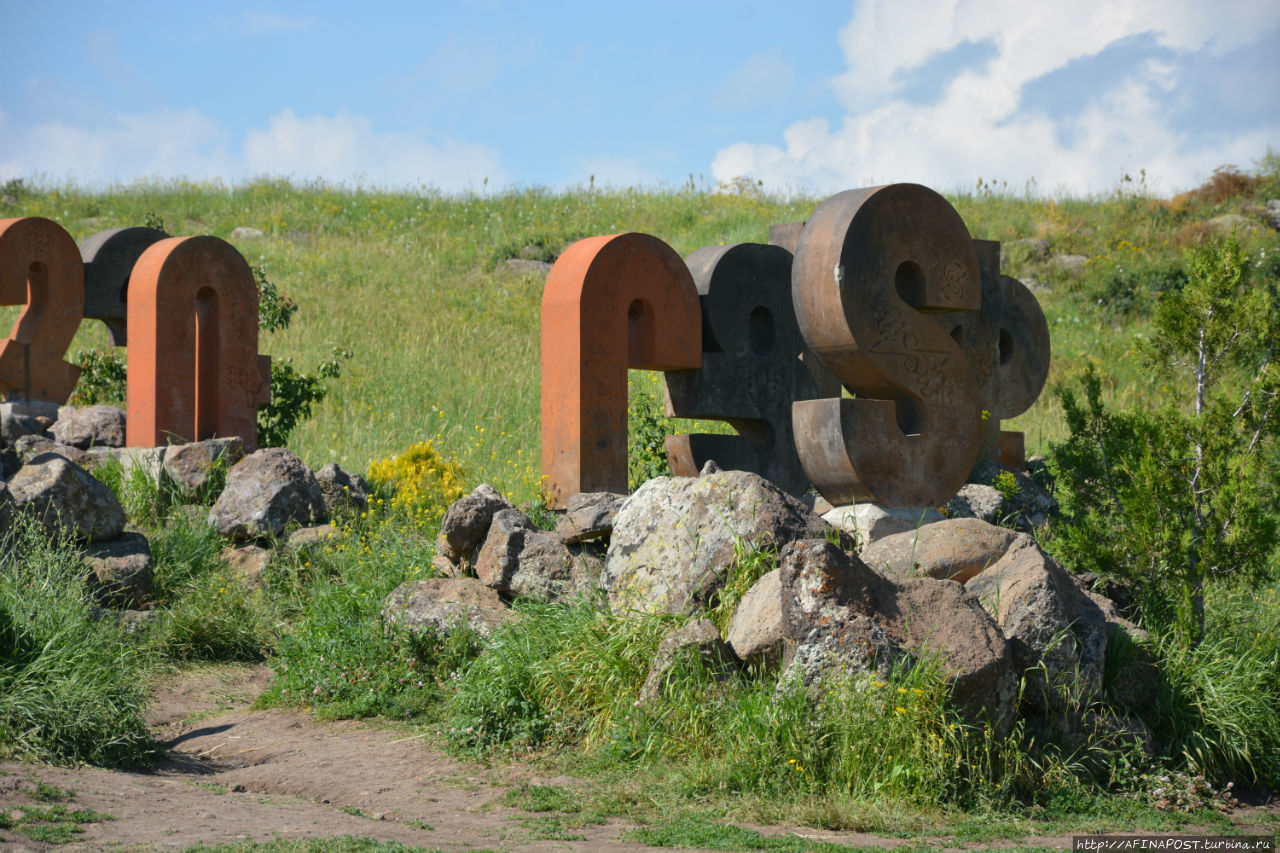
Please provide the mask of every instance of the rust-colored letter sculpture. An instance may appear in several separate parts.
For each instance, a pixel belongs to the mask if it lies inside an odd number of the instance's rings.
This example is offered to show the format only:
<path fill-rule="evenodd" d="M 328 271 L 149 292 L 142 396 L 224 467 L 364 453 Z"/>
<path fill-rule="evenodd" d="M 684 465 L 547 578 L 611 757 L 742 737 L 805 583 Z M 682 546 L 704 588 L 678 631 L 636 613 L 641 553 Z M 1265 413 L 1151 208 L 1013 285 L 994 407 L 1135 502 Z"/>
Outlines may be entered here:
<path fill-rule="evenodd" d="M 627 367 L 664 370 L 697 368 L 701 360 L 701 321 L 697 290 L 683 260 L 670 246 L 650 235 L 631 233 L 587 238 L 568 247 L 550 271 L 543 295 L 541 315 L 542 410 L 541 417 L 543 489 L 550 506 L 561 506 L 573 494 L 586 491 L 627 491 Z"/>
<path fill-rule="evenodd" d="M 128 293 L 128 338 L 127 441 L 130 446 L 150 447 L 217 436 L 239 436 L 249 448 L 256 446 L 256 408 L 269 399 L 269 381 L 264 382 L 258 356 L 257 287 L 247 262 L 231 245 L 214 236 L 163 239 L 145 250 L 134 266 Z"/>
<path fill-rule="evenodd" d="M 74 389 L 81 369 L 62 359 L 79 326 L 83 312 L 83 266 L 79 250 L 71 236 L 57 223 L 43 218 L 0 219 L 0 304 L 27 306 L 18 318 L 9 337 L 0 343 L 0 392 L 21 392 L 25 399 L 64 403 Z"/>
<path fill-rule="evenodd" d="M 792 254 L 779 246 L 745 243 L 699 249 L 686 258 L 702 303 L 702 365 L 698 370 L 665 372 L 669 415 L 684 418 L 702 418 L 728 421 L 740 435 L 679 434 L 668 437 L 665 447 L 672 472 L 679 476 L 696 476 L 706 461 L 714 460 L 723 468 L 756 472 L 791 494 L 800 495 L 810 486 L 796 452 L 792 434 L 791 403 L 817 397 L 815 382 L 799 357 L 805 346 L 796 322 L 790 291 Z"/>
<path fill-rule="evenodd" d="M 972 239 L 958 214 L 940 195 L 920 185 L 899 184 L 842 192 L 821 203 L 800 234 L 793 271 L 793 295 L 797 319 L 807 342 L 823 363 L 858 399 L 831 398 L 798 402 L 792 410 L 800 460 L 817 490 L 834 505 L 865 501 L 895 506 L 936 506 L 949 500 L 963 483 L 978 455 L 981 436 L 979 384 L 959 342 L 924 316 L 924 312 L 977 310 L 981 303 L 981 278 Z"/>

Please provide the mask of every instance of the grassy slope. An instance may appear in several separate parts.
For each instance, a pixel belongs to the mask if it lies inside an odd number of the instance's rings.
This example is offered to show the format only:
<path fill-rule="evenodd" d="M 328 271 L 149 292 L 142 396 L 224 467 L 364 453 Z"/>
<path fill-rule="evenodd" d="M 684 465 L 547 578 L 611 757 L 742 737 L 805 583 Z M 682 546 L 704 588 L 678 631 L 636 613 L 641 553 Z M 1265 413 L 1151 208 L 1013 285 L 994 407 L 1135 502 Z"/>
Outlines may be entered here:
<path fill-rule="evenodd" d="M 500 262 L 531 243 L 556 251 L 581 236 L 630 230 L 654 233 L 685 254 L 705 244 L 766 240 L 769 224 L 805 219 L 819 201 L 691 191 L 515 191 L 493 196 L 443 197 L 429 194 L 360 192 L 266 182 L 235 188 L 189 184 L 137 185 L 94 195 L 73 189 L 25 192 L 0 210 L 2 216 L 45 215 L 58 221 L 79 240 L 103 228 L 141 224 L 149 212 L 161 216 L 171 233 L 228 235 L 239 225 L 261 228 L 267 236 L 237 243 L 249 262 L 267 266 L 270 277 L 302 306 L 290 330 L 265 338 L 261 349 L 309 371 L 338 344 L 356 355 L 316 416 L 296 433 L 291 444 L 314 466 L 333 460 L 358 470 L 423 438 L 435 438 L 443 451 L 462 459 L 471 481 L 489 480 L 525 499 L 536 493 L 538 445 L 538 337 L 541 276 L 513 272 Z M 1051 285 L 1038 293 L 1051 325 L 1055 357 L 1051 382 L 1075 374 L 1092 358 L 1113 373 L 1113 393 L 1127 401 L 1148 401 L 1161 396 L 1133 357 L 1134 334 L 1143 328 L 1140 320 L 1113 315 L 1078 294 L 1102 291 L 1124 266 L 1168 266 L 1178 259 L 1178 230 L 1223 211 L 1237 211 L 1242 200 L 1163 202 L 1120 192 L 1105 198 L 1063 201 L 979 193 L 951 198 L 975 237 L 1005 241 L 1047 236 L 1056 252 L 1090 256 L 1084 280 L 1074 283 L 1016 246 L 1006 252 L 1005 272 Z M 1047 394 L 1012 426 L 1026 430 L 1030 450 L 1039 451 L 1064 433 L 1052 395 Z M 102 326 L 86 322 L 74 347 L 105 345 Z M 1280 246 L 1275 234 L 1261 229 L 1245 238 L 1251 249 Z"/>

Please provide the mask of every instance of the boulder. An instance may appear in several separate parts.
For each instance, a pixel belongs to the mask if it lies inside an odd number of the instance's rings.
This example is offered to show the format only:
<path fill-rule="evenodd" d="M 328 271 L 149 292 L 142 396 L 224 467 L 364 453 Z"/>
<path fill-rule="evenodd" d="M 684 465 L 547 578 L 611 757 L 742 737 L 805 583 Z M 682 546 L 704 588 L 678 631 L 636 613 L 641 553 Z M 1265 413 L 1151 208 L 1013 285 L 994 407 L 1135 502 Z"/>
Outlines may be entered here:
<path fill-rule="evenodd" d="M 83 467 L 88 467 L 89 457 L 85 451 L 75 447 L 58 443 L 42 434 L 30 434 L 18 438 L 13 445 L 13 450 L 22 464 L 27 464 L 36 457 L 49 453 L 55 453 L 72 462 Z"/>
<path fill-rule="evenodd" d="M 884 676 L 898 660 L 936 654 L 951 687 L 954 703 L 970 721 L 989 721 L 1001 728 L 1011 722 L 1017 684 L 1005 638 L 975 598 L 954 581 L 919 578 L 898 581 L 880 576 L 860 560 L 825 541 L 805 541 L 786 546 L 780 557 L 783 634 L 798 644 L 792 666 L 806 687 L 840 672 L 875 671 Z"/>
<path fill-rule="evenodd" d="M 520 509 L 503 509 L 492 517 L 486 538 L 475 559 L 475 572 L 481 583 L 495 591 L 544 602 L 565 601 L 589 595 L 591 587 L 589 575 L 583 563 L 576 558 L 558 536 L 538 529 Z"/>
<path fill-rule="evenodd" d="M 615 517 L 627 496 L 607 492 L 576 493 L 568 499 L 567 511 L 557 525 L 556 533 L 567 544 L 572 544 L 609 537 L 612 532 Z"/>
<path fill-rule="evenodd" d="M 1065 279 L 1077 279 L 1083 276 L 1089 262 L 1089 258 L 1083 255 L 1073 254 L 1062 254 L 1052 256 L 1049 260 L 1050 267 L 1061 274 Z"/>
<path fill-rule="evenodd" d="M 114 539 L 122 533 L 126 522 L 125 512 L 113 492 L 78 465 L 55 453 L 45 453 L 30 459 L 8 482 L 7 487 L 16 508 L 33 512 L 51 536 L 65 532 L 79 539 L 94 542 Z"/>
<path fill-rule="evenodd" d="M 722 676 L 733 670 L 736 662 L 733 654 L 723 640 L 715 626 L 708 619 L 695 619 L 687 624 L 673 630 L 666 635 L 660 643 L 638 698 L 642 702 L 652 702 L 660 698 L 666 690 L 668 677 L 683 655 L 697 655 L 716 676 Z"/>
<path fill-rule="evenodd" d="M 1007 519 L 1018 529 L 1029 532 L 1042 528 L 1050 517 L 1057 514 L 1059 507 L 1055 498 L 1044 489 L 1027 473 L 1010 468 L 994 460 L 987 459 L 979 461 L 969 476 L 970 482 L 997 488 L 1002 494 L 1002 503 L 999 512 L 1001 519 Z M 1001 479 L 1005 485 L 1003 489 L 999 488 Z"/>
<path fill-rule="evenodd" d="M 239 437 L 209 439 L 185 444 L 168 446 L 162 457 L 163 474 L 179 493 L 187 497 L 195 497 L 208 487 L 211 475 L 219 464 L 229 468 L 244 458 L 244 445 Z"/>
<path fill-rule="evenodd" d="M 344 510 L 351 510 L 358 513 L 367 510 L 370 493 L 369 485 L 361 475 L 345 471 L 335 463 L 329 463 L 314 473 L 320 486 L 326 510 L 331 517 Z"/>
<path fill-rule="evenodd" d="M 326 524 L 299 528 L 290 533 L 287 540 L 288 546 L 295 550 L 307 550 L 321 546 L 340 537 L 341 531 L 335 526 Z"/>
<path fill-rule="evenodd" d="M 437 552 L 456 563 L 471 560 L 475 551 L 484 543 L 493 515 L 500 511 L 516 509 L 515 505 L 500 494 L 489 484 L 481 484 L 468 495 L 458 500 L 447 509 L 441 525 L 441 531 L 436 543 Z"/>
<path fill-rule="evenodd" d="M 95 595 L 103 605 L 123 609 L 137 609 L 152 600 L 154 578 L 152 556 L 148 540 L 140 533 L 126 532 L 111 540 L 91 543 L 85 549 Z"/>
<path fill-rule="evenodd" d="M 251 544 L 236 546 L 230 546 L 222 550 L 220 557 L 240 582 L 250 589 L 261 589 L 265 584 L 264 574 L 271 561 L 271 551 L 263 547 Z"/>
<path fill-rule="evenodd" d="M 1016 670 L 1026 677 L 1027 687 L 1023 698 L 1028 707 L 1038 710 L 1054 710 L 1071 703 L 1087 703 L 1097 695 L 1102 685 L 1108 635 L 1106 613 L 1087 593 L 1030 538 L 1019 539 L 1001 560 L 965 584 L 997 622 L 1009 642 Z"/>
<path fill-rule="evenodd" d="M 992 486 L 971 483 L 963 485 L 958 494 L 948 502 L 947 513 L 949 518 L 975 518 L 991 524 L 996 524 L 1001 520 L 1004 498 L 1000 491 Z"/>
<path fill-rule="evenodd" d="M 249 226 L 238 226 L 231 231 L 229 239 L 234 240 L 249 240 L 263 238 L 265 234 L 264 230 Z"/>
<path fill-rule="evenodd" d="M 284 448 L 268 448 L 255 451 L 229 469 L 224 490 L 209 513 L 209 523 L 222 535 L 237 540 L 245 540 L 265 536 L 279 536 L 293 523 L 303 525 L 314 524 L 325 519 L 323 500 L 319 485 L 312 473 L 298 457 Z"/>
<path fill-rule="evenodd" d="M 0 445 L 12 448 L 18 439 L 26 435 L 41 435 L 47 430 L 47 423 L 57 419 L 58 404 L 34 401 L 32 402 L 8 402 L 0 403 Z"/>
<path fill-rule="evenodd" d="M 81 408 L 64 406 L 59 409 L 56 421 L 49 430 L 58 442 L 84 449 L 94 446 L 121 447 L 125 446 L 125 412 L 117 406 L 105 405 L 94 405 Z"/>
<path fill-rule="evenodd" d="M 835 527 L 851 535 L 862 546 L 892 535 L 919 529 L 926 525 L 943 520 L 944 516 L 934 508 L 911 508 L 889 507 L 871 503 L 833 507 L 821 517 Z"/>
<path fill-rule="evenodd" d="M 1000 560 L 1015 540 L 1029 536 L 973 518 L 944 520 L 924 527 L 918 531 L 896 534 L 870 544 L 859 551 L 859 557 L 872 568 L 886 575 L 903 578 L 918 576 L 954 580 L 962 584 Z"/>
<path fill-rule="evenodd" d="M 473 578 L 430 578 L 422 580 L 407 581 L 392 592 L 383 603 L 382 614 L 385 623 L 412 631 L 433 630 L 447 635 L 462 626 L 485 638 L 513 615 L 495 591 Z"/>
<path fill-rule="evenodd" d="M 747 665 L 768 669 L 778 668 L 787 655 L 786 642 L 783 631 L 780 569 L 774 569 L 763 576 L 751 587 L 739 602 L 730 621 L 726 639 L 734 654 Z"/>
<path fill-rule="evenodd" d="M 835 535 L 831 527 L 809 511 L 805 505 L 756 474 L 742 471 L 723 471 L 692 478 L 659 477 L 647 482 L 624 502 L 615 519 L 601 584 L 615 613 L 633 610 L 652 612 L 691 613 L 705 608 L 722 584 L 735 556 L 735 543 L 746 542 L 756 546 L 770 545 L 779 548 L 793 540 Z"/>

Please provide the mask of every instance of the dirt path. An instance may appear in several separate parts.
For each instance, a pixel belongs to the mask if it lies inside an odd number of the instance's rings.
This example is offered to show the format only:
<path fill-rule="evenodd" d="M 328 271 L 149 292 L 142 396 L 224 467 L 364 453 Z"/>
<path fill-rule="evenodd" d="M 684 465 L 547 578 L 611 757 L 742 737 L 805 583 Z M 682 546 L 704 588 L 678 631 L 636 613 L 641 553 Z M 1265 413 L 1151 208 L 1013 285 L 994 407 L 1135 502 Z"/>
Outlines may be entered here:
<path fill-rule="evenodd" d="M 269 679 L 269 671 L 262 667 L 238 670 L 218 669 L 181 674 L 157 690 L 150 719 L 170 756 L 151 772 L 120 772 L 0 763 L 0 816 L 30 806 L 38 782 L 75 792 L 71 807 L 108 814 L 115 819 L 84 824 L 84 834 L 63 846 L 32 841 L 12 830 L 0 830 L 0 851 L 180 850 L 193 843 L 356 836 L 399 842 L 431 850 L 590 851 L 637 853 L 657 849 L 622 840 L 628 826 L 621 822 L 548 832 L 547 823 L 530 814 L 501 804 L 502 794 L 516 784 L 574 784 L 573 780 L 534 778 L 517 767 L 494 770 L 458 761 L 431 749 L 411 734 L 350 722 L 318 723 L 298 711 L 251 711 L 247 709 Z M 857 846 L 899 847 L 904 840 L 860 834 L 796 830 L 807 837 Z M 1026 839 L 1030 843 L 1069 850 L 1070 837 Z M 765 832 L 788 832 L 777 826 Z"/>

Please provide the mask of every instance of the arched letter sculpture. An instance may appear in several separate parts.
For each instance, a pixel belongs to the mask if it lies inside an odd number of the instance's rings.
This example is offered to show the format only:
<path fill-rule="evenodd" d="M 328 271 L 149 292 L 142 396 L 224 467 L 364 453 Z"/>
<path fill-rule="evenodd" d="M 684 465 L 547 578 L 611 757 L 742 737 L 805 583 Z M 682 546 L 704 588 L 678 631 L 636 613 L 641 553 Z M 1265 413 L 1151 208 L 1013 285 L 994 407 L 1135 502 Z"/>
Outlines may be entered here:
<path fill-rule="evenodd" d="M 550 271 L 543 295 L 541 315 L 541 423 L 543 491 L 550 506 L 560 506 L 575 492 L 627 491 L 627 368 L 666 370 L 697 368 L 701 357 L 701 319 L 697 292 L 685 263 L 671 247 L 651 235 L 629 233 L 588 238 L 575 243 L 564 252 Z"/>
<path fill-rule="evenodd" d="M 745 243 L 699 249 L 686 258 L 702 303 L 702 366 L 694 371 L 669 371 L 664 374 L 670 416 L 724 420 L 734 427 L 740 435 L 681 434 L 668 437 L 666 447 L 671 471 L 678 476 L 696 476 L 707 460 L 715 460 L 722 468 L 755 472 L 796 496 L 804 493 L 810 484 L 797 455 L 792 435 L 791 403 L 818 396 L 814 380 L 799 358 L 805 346 L 796 322 L 790 291 L 792 254 L 779 246 Z"/>
<path fill-rule="evenodd" d="M 79 250 L 71 236 L 57 223 L 42 217 L 0 219 L 0 304 L 26 306 L 18 318 L 9 337 L 0 343 L 0 391 L 20 395 L 26 399 L 64 403 L 73 391 L 81 369 L 62 359 L 79 327 L 83 312 L 84 272 Z"/>
<path fill-rule="evenodd" d="M 801 231 L 793 269 L 793 300 L 802 334 L 823 363 L 858 399 L 831 398 L 797 402 L 792 411 L 800 460 L 817 490 L 834 505 L 865 501 L 894 506 L 936 506 L 949 500 L 963 483 L 978 455 L 981 436 L 979 384 L 958 342 L 924 316 L 924 312 L 977 310 L 981 299 L 979 266 L 971 238 L 957 212 L 939 194 L 919 185 L 899 184 L 840 192 L 820 205 Z"/>
<path fill-rule="evenodd" d="M 108 328 L 113 346 L 127 346 L 127 293 L 131 272 L 136 262 L 145 250 L 158 241 L 170 237 L 164 231 L 146 227 L 129 227 L 106 230 L 93 234 L 82 242 L 80 249 L 85 268 L 84 279 L 84 317 L 101 320 Z"/>
<path fill-rule="evenodd" d="M 258 334 L 257 288 L 249 265 L 231 245 L 213 236 L 162 239 L 144 251 L 133 269 L 128 292 L 128 330 L 127 441 L 130 446 L 153 447 L 175 442 L 238 435 L 248 448 L 256 447 L 256 406 L 269 400 L 269 379 L 264 380 L 257 352 Z"/>

